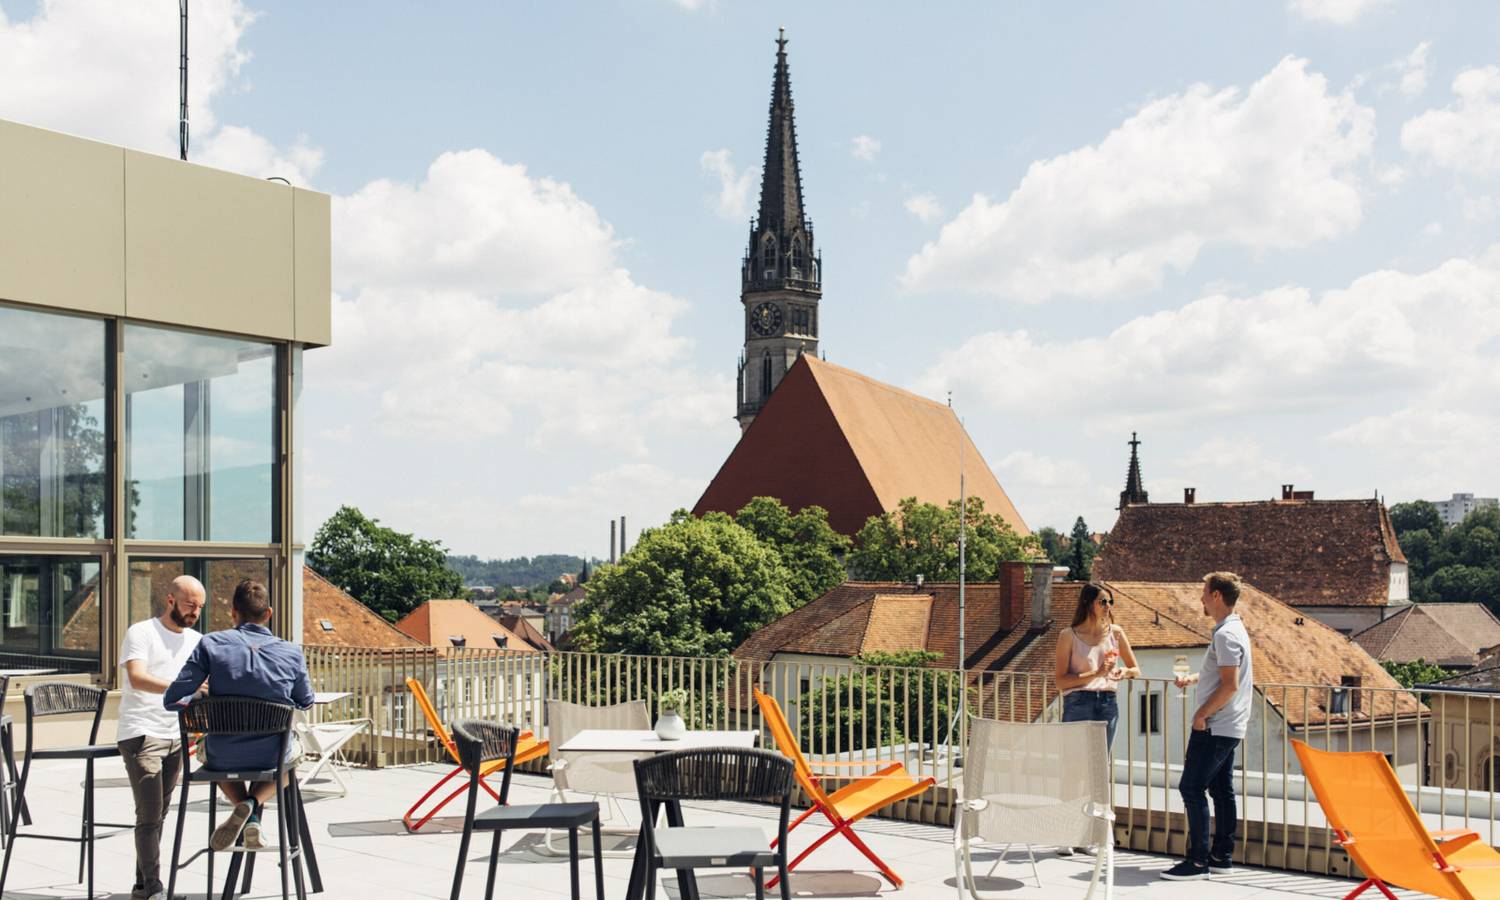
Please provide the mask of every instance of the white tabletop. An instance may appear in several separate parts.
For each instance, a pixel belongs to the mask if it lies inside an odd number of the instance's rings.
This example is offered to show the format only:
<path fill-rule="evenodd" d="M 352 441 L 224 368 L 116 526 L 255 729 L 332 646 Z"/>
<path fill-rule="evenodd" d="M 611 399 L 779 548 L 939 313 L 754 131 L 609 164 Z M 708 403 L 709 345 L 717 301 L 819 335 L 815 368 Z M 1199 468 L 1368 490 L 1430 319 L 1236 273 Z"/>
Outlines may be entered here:
<path fill-rule="evenodd" d="M 651 730 L 627 730 L 589 729 L 578 732 L 558 749 L 565 752 L 580 751 L 654 753 L 686 749 L 727 746 L 741 748 L 754 748 L 758 738 L 757 731 L 688 731 L 682 739 L 672 741 L 662 740 Z"/>
<path fill-rule="evenodd" d="M 55 674 L 58 670 L 54 668 L 12 668 L 10 669 L 0 669 L 0 677 L 22 677 Z"/>
<path fill-rule="evenodd" d="M 352 692 L 342 691 L 331 691 L 329 692 L 315 692 L 314 697 L 314 704 L 321 705 L 332 703 L 352 696 Z"/>

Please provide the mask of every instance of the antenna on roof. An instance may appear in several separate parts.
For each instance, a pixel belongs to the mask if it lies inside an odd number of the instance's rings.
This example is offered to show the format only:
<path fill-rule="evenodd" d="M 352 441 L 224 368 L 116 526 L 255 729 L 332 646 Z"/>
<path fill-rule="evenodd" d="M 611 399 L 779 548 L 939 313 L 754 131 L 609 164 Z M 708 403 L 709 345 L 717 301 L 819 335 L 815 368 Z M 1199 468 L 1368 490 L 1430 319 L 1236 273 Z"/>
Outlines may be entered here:
<path fill-rule="evenodd" d="M 965 592 L 966 580 L 966 495 L 964 471 L 964 447 L 966 439 L 961 418 L 959 466 L 960 486 L 959 574 L 958 614 L 958 667 L 961 673 L 966 669 L 965 626 L 966 596 Z"/>
<path fill-rule="evenodd" d="M 180 159 L 186 161 L 188 157 L 189 135 L 188 102 L 188 0 L 180 0 L 180 92 L 179 131 Z"/>

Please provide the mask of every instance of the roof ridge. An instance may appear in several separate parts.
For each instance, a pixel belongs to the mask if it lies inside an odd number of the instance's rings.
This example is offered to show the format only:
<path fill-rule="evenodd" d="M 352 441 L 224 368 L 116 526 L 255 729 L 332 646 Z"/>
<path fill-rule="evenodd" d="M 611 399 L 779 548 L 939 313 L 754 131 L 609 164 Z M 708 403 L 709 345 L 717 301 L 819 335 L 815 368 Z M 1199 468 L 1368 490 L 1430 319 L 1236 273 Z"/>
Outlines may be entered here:
<path fill-rule="evenodd" d="M 951 407 L 944 403 L 922 395 L 915 392 L 874 378 L 858 371 L 805 354 L 801 358 L 807 359 L 816 378 L 816 368 L 821 367 L 836 370 L 834 374 L 850 377 L 886 391 L 902 395 L 937 408 L 952 411 Z"/>
<path fill-rule="evenodd" d="M 1161 609 L 1138 598 L 1121 588 L 1120 592 L 1138 604 L 1150 609 L 1158 615 L 1185 629 L 1206 639 L 1211 639 L 1211 634 L 1206 634 L 1198 628 L 1181 621 L 1169 614 L 1163 613 Z M 1131 583 L 1146 584 L 1177 585 L 1185 583 L 1183 582 L 1124 582 L 1107 581 L 1103 583 L 1114 589 L 1121 583 L 1129 584 Z"/>
<path fill-rule="evenodd" d="M 1356 640 L 1360 635 L 1376 629 L 1388 622 L 1398 620 L 1386 641 L 1378 648 L 1381 655 L 1392 646 L 1403 630 L 1411 615 L 1415 613 L 1419 605 L 1414 603 L 1386 619 L 1379 621 L 1358 633 L 1350 635 L 1351 640 Z M 1372 658 L 1378 658 L 1377 653 L 1371 651 Z M 1435 624 L 1437 620 L 1432 620 Z"/>

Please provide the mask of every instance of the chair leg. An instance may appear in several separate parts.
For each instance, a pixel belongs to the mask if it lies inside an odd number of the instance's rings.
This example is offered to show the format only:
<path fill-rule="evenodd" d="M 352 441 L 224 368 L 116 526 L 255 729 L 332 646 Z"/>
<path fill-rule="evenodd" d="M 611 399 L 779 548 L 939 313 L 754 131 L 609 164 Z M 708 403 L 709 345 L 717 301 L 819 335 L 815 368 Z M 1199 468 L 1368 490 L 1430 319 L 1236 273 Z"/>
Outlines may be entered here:
<path fill-rule="evenodd" d="M 578 830 L 575 825 L 569 829 L 569 855 L 571 900 L 580 900 L 578 841 Z"/>
<path fill-rule="evenodd" d="M 299 865 L 305 865 L 314 893 L 320 893 L 324 890 L 320 870 L 302 795 L 300 784 L 293 783 L 290 787 L 293 791 L 297 817 L 300 854 Z"/>
<path fill-rule="evenodd" d="M 654 864 L 648 861 L 646 868 L 646 874 L 644 900 L 655 900 L 656 884 L 659 870 Z"/>
<path fill-rule="evenodd" d="M 218 799 L 218 785 L 210 781 L 208 798 L 209 814 L 208 831 L 210 838 L 216 826 Z M 207 888 L 204 896 L 206 900 L 214 896 L 214 852 L 210 843 L 206 854 L 207 864 Z"/>
<path fill-rule="evenodd" d="M 1353 900 L 1370 887 L 1374 885 L 1388 900 L 1398 900 L 1382 881 L 1374 878 L 1368 878 L 1344 898 L 1344 900 Z"/>
<path fill-rule="evenodd" d="M 467 818 L 461 839 L 450 900 L 460 900 L 460 896 L 463 874 L 472 832 L 472 820 Z"/>
<path fill-rule="evenodd" d="M 291 836 L 288 826 L 288 813 L 285 802 L 277 803 L 278 837 L 278 855 L 280 863 L 280 871 L 281 891 L 283 900 L 290 900 L 290 872 L 289 843 Z"/>
<path fill-rule="evenodd" d="M 18 782 L 18 778 L 14 752 L 14 734 L 13 723 L 0 730 L 0 750 L 3 750 L 10 789 L 14 790 Z M 20 806 L 22 811 L 22 820 L 24 824 L 31 825 L 32 821 L 27 804 L 18 799 L 14 801 Z"/>
<path fill-rule="evenodd" d="M 4 887 L 8 873 L 8 868 L 18 835 L 18 829 L 24 804 L 25 788 L 29 776 L 30 762 L 29 757 L 23 768 L 17 788 L 17 793 L 15 805 L 11 813 L 10 830 L 11 837 L 5 847 L 4 860 L 0 867 L 0 896 L 3 896 Z"/>
<path fill-rule="evenodd" d="M 282 789 L 280 801 L 285 807 L 289 826 L 288 832 L 291 846 L 290 860 L 295 891 L 298 900 L 306 900 L 307 893 L 303 868 L 303 856 L 305 849 L 302 841 L 303 811 L 298 794 L 299 789 L 294 772 L 288 772 L 288 785 Z"/>
<path fill-rule="evenodd" d="M 85 807 L 86 811 L 84 826 L 85 835 L 84 852 L 86 856 L 87 866 L 86 896 L 92 898 L 94 894 L 94 870 L 94 761 L 90 758 L 86 763 L 85 793 Z"/>
<path fill-rule="evenodd" d="M 83 884 L 85 877 L 85 870 L 87 862 L 87 846 L 90 793 L 89 789 L 90 780 L 88 774 L 89 767 L 86 762 L 86 770 L 84 791 L 82 801 L 82 810 L 80 826 L 78 874 L 77 882 Z"/>
<path fill-rule="evenodd" d="M 788 857 L 784 846 L 777 854 L 778 879 L 780 884 L 781 900 L 792 900 L 789 878 Z"/>
<path fill-rule="evenodd" d="M 752 875 L 754 882 L 756 900 L 765 900 L 764 895 L 764 869 L 760 866 L 752 867 Z"/>
<path fill-rule="evenodd" d="M 175 886 L 185 823 L 189 787 L 188 772 L 181 772 L 182 782 L 178 807 L 177 821 L 175 829 L 175 835 L 169 871 L 167 894 L 168 898 L 176 897 Z"/>
<path fill-rule="evenodd" d="M 868 859 L 874 864 L 884 876 L 895 888 L 900 889 L 904 882 L 887 864 L 870 849 L 854 831 L 852 822 L 845 822 L 841 830 L 845 837 Z"/>
<path fill-rule="evenodd" d="M 498 860 L 501 850 L 501 841 L 502 829 L 496 829 L 493 834 L 491 850 L 489 859 L 485 892 L 485 900 L 491 900 L 496 879 Z"/>
<path fill-rule="evenodd" d="M 591 822 L 596 888 L 596 900 L 604 900 L 604 890 L 603 855 L 600 835 L 601 831 L 599 819 L 597 817 Z"/>

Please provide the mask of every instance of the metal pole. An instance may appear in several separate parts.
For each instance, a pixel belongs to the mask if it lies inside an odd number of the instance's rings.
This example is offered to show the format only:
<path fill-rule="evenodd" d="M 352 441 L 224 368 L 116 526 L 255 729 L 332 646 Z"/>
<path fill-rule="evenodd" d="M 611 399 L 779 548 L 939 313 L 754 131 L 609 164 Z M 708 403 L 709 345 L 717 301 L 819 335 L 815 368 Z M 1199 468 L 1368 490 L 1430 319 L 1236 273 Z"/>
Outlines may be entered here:
<path fill-rule="evenodd" d="M 186 161 L 188 157 L 189 135 L 188 104 L 188 10 L 189 0 L 180 0 L 180 96 L 179 127 L 180 159 Z"/>
<path fill-rule="evenodd" d="M 962 673 L 966 668 L 966 550 L 966 490 L 964 472 L 964 446 L 967 440 L 961 419 L 960 442 L 960 523 L 959 546 L 959 586 L 958 656 L 957 667 Z"/>

